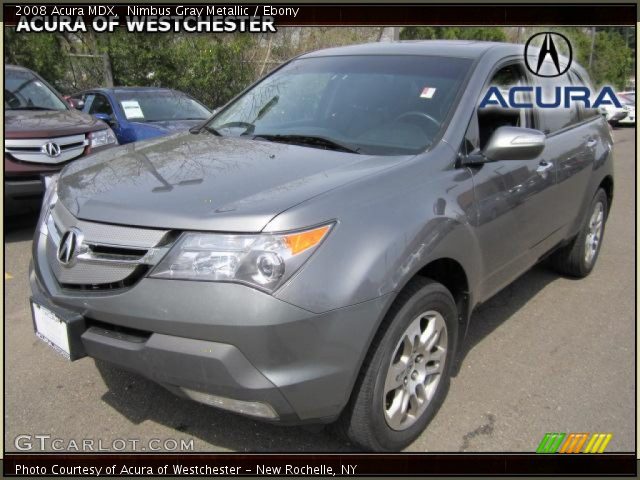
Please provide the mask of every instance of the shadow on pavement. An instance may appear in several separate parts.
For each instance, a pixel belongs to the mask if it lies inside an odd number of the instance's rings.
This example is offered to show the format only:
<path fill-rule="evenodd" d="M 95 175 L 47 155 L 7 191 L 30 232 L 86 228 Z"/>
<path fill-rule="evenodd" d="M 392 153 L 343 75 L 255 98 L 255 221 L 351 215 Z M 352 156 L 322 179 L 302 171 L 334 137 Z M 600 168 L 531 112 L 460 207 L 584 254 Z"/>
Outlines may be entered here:
<path fill-rule="evenodd" d="M 460 367 L 469 352 L 486 337 L 519 311 L 529 300 L 533 298 L 548 285 L 560 277 L 559 274 L 550 269 L 543 262 L 534 267 L 485 303 L 481 305 L 472 313 L 468 332 L 458 354 L 458 367 Z"/>
<path fill-rule="evenodd" d="M 158 423 L 176 431 L 171 437 L 179 441 L 182 433 L 195 437 L 194 446 L 195 451 L 209 450 L 213 447 L 225 450 L 255 452 L 316 452 L 357 451 L 353 446 L 335 437 L 330 428 L 281 426 L 257 421 L 178 397 L 162 387 L 142 377 L 113 366 L 103 361 L 95 360 L 96 366 L 109 390 L 101 399 L 134 424 L 150 421 Z"/>
<path fill-rule="evenodd" d="M 104 362 L 96 360 L 96 365 L 109 390 L 103 397 L 104 401 L 136 425 L 149 420 L 176 431 L 176 438 L 180 437 L 179 433 L 184 432 L 207 444 L 220 448 L 236 451 L 263 452 L 294 452 L 357 451 L 353 446 L 337 437 L 330 427 L 316 433 L 302 427 L 280 426 L 256 421 L 177 397 L 162 387 L 135 374 L 122 370 Z M 464 361 L 465 356 L 488 335 L 511 317 L 543 288 L 558 278 L 557 274 L 542 266 L 536 266 L 531 270 L 479 308 L 473 313 L 469 332 L 462 347 L 460 358 Z M 193 445 L 196 450 L 202 450 L 203 446 L 196 440 Z"/>
<path fill-rule="evenodd" d="M 5 235 L 4 239 L 5 243 L 18 242 L 32 239 L 33 237 L 39 214 L 35 213 L 31 214 L 27 214 L 13 217 L 4 217 L 4 223 Z"/>

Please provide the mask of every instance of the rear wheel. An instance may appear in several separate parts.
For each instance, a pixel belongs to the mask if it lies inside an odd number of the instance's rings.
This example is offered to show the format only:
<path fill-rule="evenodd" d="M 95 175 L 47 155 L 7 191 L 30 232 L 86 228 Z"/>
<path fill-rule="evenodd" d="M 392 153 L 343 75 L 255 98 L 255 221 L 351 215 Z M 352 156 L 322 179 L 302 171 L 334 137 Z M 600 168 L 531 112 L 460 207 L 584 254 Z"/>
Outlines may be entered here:
<path fill-rule="evenodd" d="M 592 271 L 598 257 L 602 243 L 608 210 L 608 199 L 604 189 L 599 189 L 593 199 L 586 219 L 579 233 L 573 241 L 553 254 L 550 259 L 552 266 L 560 273 L 580 278 L 587 276 Z"/>
<path fill-rule="evenodd" d="M 457 308 L 451 294 L 442 284 L 421 278 L 412 281 L 399 296 L 389 312 L 382 328 L 386 328 L 375 340 L 361 373 L 350 402 L 341 419 L 341 427 L 353 442 L 366 449 L 377 451 L 396 451 L 406 447 L 421 434 L 437 411 L 446 396 L 457 337 Z"/>

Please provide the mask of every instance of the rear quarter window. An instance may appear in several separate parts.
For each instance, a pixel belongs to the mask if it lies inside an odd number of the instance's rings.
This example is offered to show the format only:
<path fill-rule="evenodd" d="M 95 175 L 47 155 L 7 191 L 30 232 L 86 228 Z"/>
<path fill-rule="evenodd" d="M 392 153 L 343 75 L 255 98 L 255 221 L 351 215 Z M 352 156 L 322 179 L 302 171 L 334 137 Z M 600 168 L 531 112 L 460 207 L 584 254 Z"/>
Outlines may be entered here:
<path fill-rule="evenodd" d="M 580 104 L 579 108 L 579 112 L 581 119 L 588 119 L 596 117 L 600 114 L 598 110 L 593 108 L 586 108 L 584 105 Z M 585 86 L 589 88 L 592 93 L 594 88 L 589 83 L 582 80 L 579 74 L 577 74 L 574 70 L 570 70 L 570 75 L 573 85 Z"/>
<path fill-rule="evenodd" d="M 564 108 L 562 104 L 555 108 L 539 108 L 538 113 L 540 120 L 542 131 L 546 134 L 551 134 L 568 128 L 580 122 L 580 117 L 577 106 L 574 102 L 570 108 Z M 560 87 L 571 84 L 568 75 L 563 75 L 565 76 L 548 78 L 540 77 L 537 80 L 538 84 L 542 89 L 543 99 L 545 103 L 552 103 L 556 96 L 556 87 Z"/>

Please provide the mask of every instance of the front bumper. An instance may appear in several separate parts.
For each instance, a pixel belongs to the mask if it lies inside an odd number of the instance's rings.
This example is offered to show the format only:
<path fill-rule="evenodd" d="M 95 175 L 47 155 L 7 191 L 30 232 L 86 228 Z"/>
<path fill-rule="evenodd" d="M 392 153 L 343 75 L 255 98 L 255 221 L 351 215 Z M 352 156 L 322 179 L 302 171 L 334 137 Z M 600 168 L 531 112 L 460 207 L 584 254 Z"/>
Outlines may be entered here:
<path fill-rule="evenodd" d="M 388 296 L 321 314 L 315 314 L 248 287 L 236 284 L 152 279 L 146 277 L 130 288 L 103 292 L 89 293 L 61 289 L 49 269 L 38 240 L 34 249 L 35 263 L 30 272 L 30 281 L 34 299 L 55 312 L 80 315 L 85 323 L 82 327 L 81 342 L 86 354 L 136 372 L 161 384 L 177 394 L 185 396 L 185 389 L 243 401 L 267 404 L 276 412 L 278 421 L 289 424 L 333 421 L 346 405 L 368 346 L 388 301 Z"/>

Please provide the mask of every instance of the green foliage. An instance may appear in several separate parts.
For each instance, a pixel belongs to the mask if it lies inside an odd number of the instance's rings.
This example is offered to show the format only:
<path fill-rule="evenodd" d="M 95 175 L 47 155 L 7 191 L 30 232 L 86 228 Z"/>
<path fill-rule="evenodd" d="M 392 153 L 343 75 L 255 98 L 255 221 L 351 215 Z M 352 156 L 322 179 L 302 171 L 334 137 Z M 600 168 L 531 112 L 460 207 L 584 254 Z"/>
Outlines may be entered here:
<path fill-rule="evenodd" d="M 634 67 L 634 57 L 624 38 L 620 34 L 615 32 L 599 31 L 596 35 L 594 57 L 590 72 L 593 81 L 595 85 L 610 84 L 620 90 L 624 89 L 630 75 L 633 71 Z"/>
<path fill-rule="evenodd" d="M 44 78 L 58 88 L 67 70 L 67 65 L 60 61 L 60 37 L 54 33 L 28 33 L 22 32 L 18 33 L 12 28 L 4 28 L 5 63 L 20 65 L 31 69 L 41 74 Z"/>
<path fill-rule="evenodd" d="M 11 28 L 4 28 L 5 61 L 33 69 L 64 93 L 71 93 L 75 90 L 105 85 L 102 57 L 75 57 L 68 54 L 94 55 L 109 54 L 115 86 L 158 86 L 178 89 L 190 94 L 210 107 L 222 105 L 254 80 L 261 71 L 268 72 L 283 61 L 303 52 L 326 47 L 376 40 L 380 28 L 310 28 L 284 29 L 275 36 L 195 34 L 165 34 L 131 33 L 121 30 L 111 33 L 60 34 L 56 33 L 17 33 Z M 522 43 L 531 35 L 542 30 L 558 31 L 565 34 L 572 43 L 576 60 L 588 70 L 595 85 L 611 84 L 620 89 L 624 87 L 634 67 L 635 30 L 627 28 L 598 28 L 590 68 L 589 63 L 592 39 L 591 29 L 578 27 L 514 28 L 492 27 L 442 27 L 423 26 L 402 28 L 400 39 L 461 39 L 491 41 L 508 41 Z"/>
<path fill-rule="evenodd" d="M 250 36 L 235 36 L 223 39 L 214 35 L 139 34 L 122 32 L 103 36 L 98 39 L 98 49 L 109 54 L 115 85 L 130 86 L 158 86 L 174 88 L 188 93 L 212 108 L 223 104 L 250 82 L 253 77 L 252 66 L 243 60 L 245 52 L 249 51 L 252 41 Z"/>
<path fill-rule="evenodd" d="M 599 86 L 606 84 L 612 85 L 618 89 L 623 89 L 634 70 L 634 52 L 630 46 L 634 44 L 635 36 L 633 29 L 615 28 L 597 28 L 595 42 L 590 67 L 592 32 L 591 28 L 577 27 L 520 28 L 511 35 L 507 33 L 509 29 L 498 27 L 404 27 L 400 34 L 400 39 L 459 39 L 476 40 L 507 41 L 522 43 L 532 35 L 540 31 L 554 31 L 564 34 L 570 41 L 573 49 L 574 59 L 588 71 L 594 85 Z M 560 52 L 564 54 L 569 52 Z"/>

